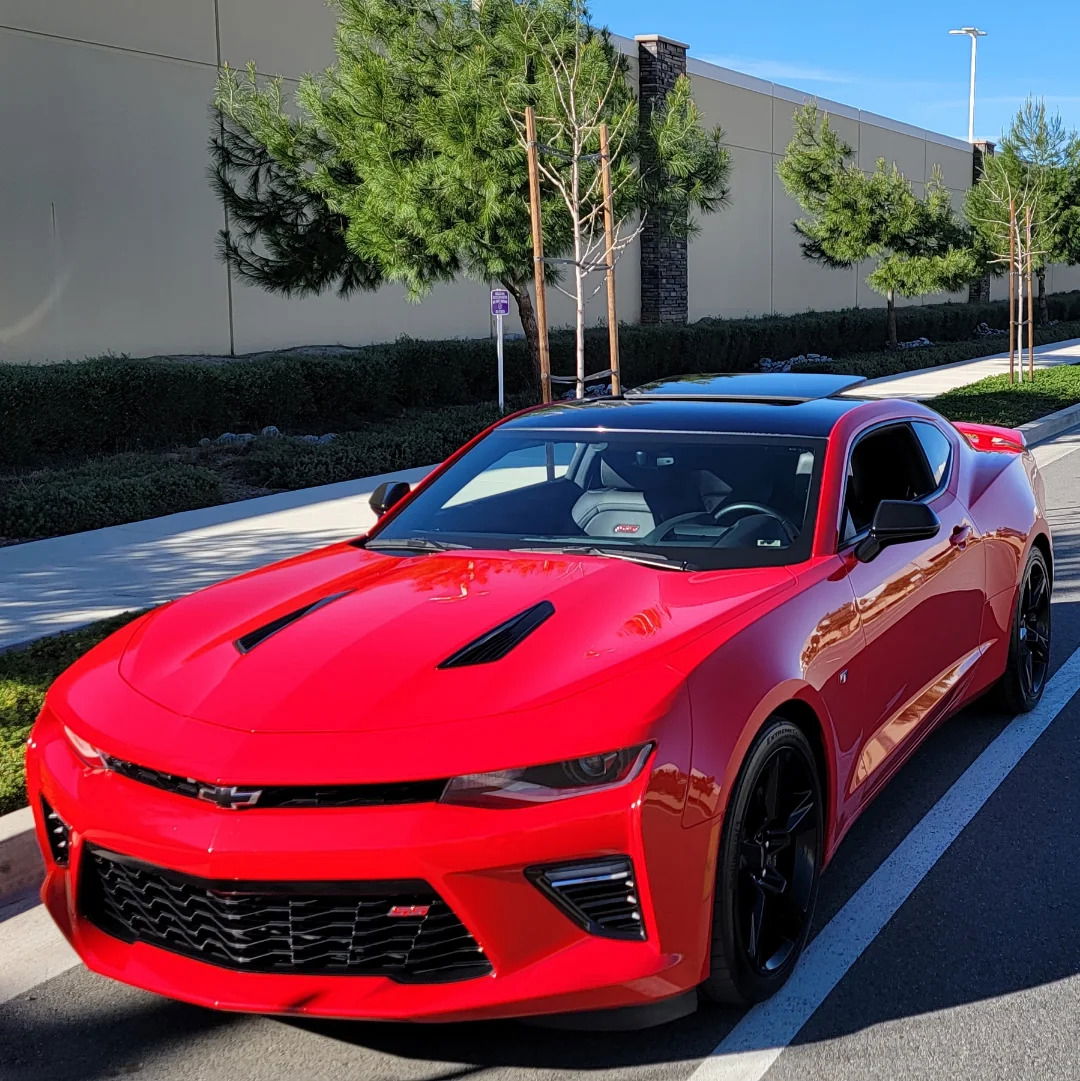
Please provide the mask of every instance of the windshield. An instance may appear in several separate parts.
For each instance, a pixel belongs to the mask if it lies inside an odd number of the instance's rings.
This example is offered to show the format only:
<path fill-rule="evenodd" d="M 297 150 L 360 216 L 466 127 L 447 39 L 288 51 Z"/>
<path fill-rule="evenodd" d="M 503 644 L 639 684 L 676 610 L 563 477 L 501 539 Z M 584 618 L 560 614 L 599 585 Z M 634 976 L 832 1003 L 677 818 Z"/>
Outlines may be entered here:
<path fill-rule="evenodd" d="M 824 441 L 811 438 L 668 432 L 587 430 L 566 431 L 505 428 L 494 431 L 447 470 L 365 542 L 369 547 L 421 551 L 443 548 L 554 549 L 645 560 L 690 568 L 744 567 L 793 563 L 808 557 Z"/>

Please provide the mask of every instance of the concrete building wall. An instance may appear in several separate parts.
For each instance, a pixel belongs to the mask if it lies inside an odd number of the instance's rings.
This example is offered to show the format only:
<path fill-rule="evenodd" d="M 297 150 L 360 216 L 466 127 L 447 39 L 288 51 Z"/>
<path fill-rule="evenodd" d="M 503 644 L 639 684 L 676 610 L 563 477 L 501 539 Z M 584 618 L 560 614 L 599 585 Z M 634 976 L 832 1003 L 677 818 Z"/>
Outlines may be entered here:
<path fill-rule="evenodd" d="M 884 305 L 884 299 L 865 284 L 872 265 L 833 271 L 803 259 L 792 223 L 803 212 L 787 195 L 775 169 L 793 134 L 793 111 L 809 98 L 788 88 L 691 59 L 690 68 L 695 97 L 707 123 L 722 125 L 733 160 L 732 206 L 724 212 L 701 220 L 690 250 L 690 319 L 713 315 L 727 316 Z M 936 164 L 959 202 L 971 182 L 971 154 L 968 144 L 820 98 L 819 106 L 830 115 L 832 125 L 855 150 L 860 167 L 872 169 L 879 157 L 895 163 L 921 189 Z M 959 294 L 902 300 L 901 304 L 964 298 Z"/>
<path fill-rule="evenodd" d="M 344 302 L 332 296 L 284 300 L 230 279 L 214 248 L 224 216 L 206 181 L 209 104 L 220 61 L 239 66 L 255 59 L 261 72 L 284 75 L 290 88 L 302 72 L 322 69 L 332 58 L 333 12 L 320 0 L 27 0 L 0 0 L 0 69 L 11 92 L 0 97 L 0 128 L 5 134 L 0 227 L 5 253 L 0 303 L 0 362 L 75 359 L 108 351 L 142 355 L 182 352 L 240 353 L 307 343 L 356 343 L 413 337 L 484 336 L 490 332 L 486 284 L 463 281 L 438 288 L 420 304 L 409 304 L 397 285 Z M 791 224 L 797 213 L 774 172 L 790 137 L 792 112 L 804 97 L 795 91 L 690 59 L 695 94 L 709 123 L 723 125 L 734 162 L 732 206 L 702 222 L 689 254 L 689 318 L 882 304 L 863 282 L 867 269 L 829 272 L 802 259 Z M 966 144 L 831 102 L 822 102 L 867 168 L 882 155 L 922 184 L 936 162 L 959 200 L 971 177 L 971 154 Z M 633 246 L 619 267 L 619 316 L 630 323 L 640 316 L 639 253 Z M 1054 268 L 1051 289 L 1080 286 L 1080 270 Z M 571 323 L 571 303 L 556 293 L 551 298 L 553 325 Z M 590 306 L 589 321 L 599 322 L 605 313 L 602 294 Z M 619 38 L 620 45 L 636 60 L 636 44 Z"/>

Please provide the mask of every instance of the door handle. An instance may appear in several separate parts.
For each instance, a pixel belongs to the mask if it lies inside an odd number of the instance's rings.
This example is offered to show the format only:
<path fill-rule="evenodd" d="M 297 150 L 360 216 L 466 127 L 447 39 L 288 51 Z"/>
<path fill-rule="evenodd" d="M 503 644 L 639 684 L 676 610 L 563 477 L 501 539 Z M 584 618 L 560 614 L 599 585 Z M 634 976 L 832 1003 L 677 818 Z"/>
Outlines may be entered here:
<path fill-rule="evenodd" d="M 971 537 L 972 529 L 970 523 L 965 522 L 955 527 L 950 537 L 949 542 L 951 545 L 961 550 L 965 549 Z"/>

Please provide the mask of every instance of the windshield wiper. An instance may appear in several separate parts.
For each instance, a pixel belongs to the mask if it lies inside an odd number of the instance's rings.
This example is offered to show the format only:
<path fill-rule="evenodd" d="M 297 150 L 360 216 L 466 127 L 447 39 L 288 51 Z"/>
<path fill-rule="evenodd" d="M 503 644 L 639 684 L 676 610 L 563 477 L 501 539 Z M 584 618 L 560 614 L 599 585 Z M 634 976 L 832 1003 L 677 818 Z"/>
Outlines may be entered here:
<path fill-rule="evenodd" d="M 432 540 L 425 538 L 391 538 L 384 541 L 376 537 L 366 540 L 363 547 L 393 550 L 439 552 L 466 549 L 470 549 L 469 545 Z"/>
<path fill-rule="evenodd" d="M 680 571 L 698 570 L 698 567 L 684 560 L 678 560 L 656 553 L 650 553 L 593 546 L 567 545 L 552 545 L 548 546 L 522 547 L 511 549 L 511 551 L 524 552 L 592 555 L 596 557 L 618 559 L 660 569 Z"/>

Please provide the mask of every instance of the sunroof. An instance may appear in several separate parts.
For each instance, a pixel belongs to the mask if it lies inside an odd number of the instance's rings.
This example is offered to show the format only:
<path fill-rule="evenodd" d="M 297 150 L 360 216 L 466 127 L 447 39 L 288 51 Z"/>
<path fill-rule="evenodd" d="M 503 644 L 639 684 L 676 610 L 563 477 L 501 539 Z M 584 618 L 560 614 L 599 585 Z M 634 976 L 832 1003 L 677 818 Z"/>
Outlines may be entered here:
<path fill-rule="evenodd" d="M 783 403 L 799 403 L 830 397 L 865 382 L 864 376 L 817 373 L 736 373 L 691 375 L 656 381 L 626 392 L 626 397 L 670 398 L 675 399 L 700 398 L 719 400 L 740 400 Z"/>

